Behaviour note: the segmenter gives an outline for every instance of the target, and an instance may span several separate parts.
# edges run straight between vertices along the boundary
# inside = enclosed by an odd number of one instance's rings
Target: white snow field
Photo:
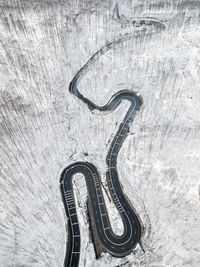
[[[117,45],[93,63],[81,81],[79,89],[83,95],[100,105],[106,104],[113,94],[123,89],[136,90],[143,98],[144,104],[132,125],[131,130],[121,149],[118,159],[118,171],[123,189],[140,216],[144,229],[141,244],[144,250],[138,245],[132,253],[124,258],[115,258],[106,253],[96,260],[88,222],[86,207],[87,192],[83,176],[77,175],[74,181],[74,189],[78,205],[78,212],[81,229],[81,253],[80,266],[91,267],[121,266],[144,267],[200,267],[200,215],[199,211],[200,199],[200,35],[200,2],[193,0],[118,0],[119,13],[129,18],[152,17],[163,21],[166,27],[162,32],[157,33],[149,26],[136,27],[130,24],[122,25],[113,18],[113,8],[117,2],[109,0],[44,0],[0,0],[0,267],[63,267],[67,237],[67,223],[59,187],[59,181],[62,170],[68,165],[77,161],[87,161],[93,163],[99,171],[105,188],[107,190],[105,178],[106,168],[106,153],[128,107],[125,101],[113,112],[105,115],[91,113],[87,106],[68,91],[69,84],[75,74],[94,53],[106,44],[127,34],[134,37]],[[121,234],[123,230],[123,225],[118,213],[104,194],[114,232]]]

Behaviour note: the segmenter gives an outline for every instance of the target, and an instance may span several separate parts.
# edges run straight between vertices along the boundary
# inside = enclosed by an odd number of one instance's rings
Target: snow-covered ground
[[[196,267],[200,266],[200,236],[199,232],[200,218],[199,208],[200,200],[200,105],[200,1],[164,1],[152,0],[118,1],[120,13],[130,18],[150,16],[165,20],[166,29],[162,33],[147,35],[139,28],[122,26],[111,17],[116,2],[109,0],[84,1],[50,0],[42,1],[36,0],[0,1],[0,150],[0,267],[59,267],[63,266],[67,236],[66,231],[66,220],[59,188],[59,177],[65,166],[80,160],[92,162],[98,169],[102,178],[102,182],[107,190],[105,178],[106,167],[105,158],[113,137],[127,109],[127,102],[122,103],[116,111],[106,115],[92,114],[84,104],[68,92],[69,83],[81,66],[100,48],[106,43],[126,34],[133,33],[134,37],[120,44],[96,61],[83,78],[80,85],[80,92],[99,105],[106,103],[114,93],[122,89],[131,89],[142,95],[144,103],[119,154],[118,165],[120,180],[127,195],[139,214],[145,229],[142,241],[145,254],[139,246],[127,257],[118,259],[105,254],[96,262],[93,245],[90,240],[86,210],[86,189],[83,177],[79,174],[74,180],[74,188],[79,205],[78,212],[81,226],[82,246],[80,266],[94,267],[115,266],[120,265],[142,267],[177,267],[181,266]],[[117,212],[107,199],[113,229],[120,234],[124,230]]]

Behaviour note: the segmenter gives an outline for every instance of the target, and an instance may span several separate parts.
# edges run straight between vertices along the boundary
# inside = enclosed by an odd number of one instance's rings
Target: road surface
[[[133,37],[132,35],[127,35],[107,44],[101,49],[96,52],[83,66],[76,74],[72,80],[69,87],[69,91],[86,104],[91,111],[96,110],[103,112],[113,111],[119,106],[122,100],[129,101],[130,105],[126,114],[112,142],[106,158],[107,168],[106,178],[110,193],[113,201],[121,216],[124,227],[124,233],[120,236],[116,235],[112,230],[107,211],[102,191],[100,178],[96,167],[90,163],[86,162],[77,162],[65,168],[61,175],[60,184],[63,202],[65,207],[66,214],[68,218],[68,242],[64,267],[78,266],[80,254],[80,232],[74,196],[72,182],[73,176],[77,173],[81,173],[85,177],[88,193],[89,215],[91,218],[93,230],[96,234],[95,237],[103,250],[116,257],[122,257],[130,253],[139,242],[141,237],[142,227],[135,212],[129,203],[128,199],[123,193],[118,176],[117,167],[117,157],[122,144],[128,133],[135,116],[140,109],[143,102],[141,97],[132,91],[126,90],[122,90],[115,94],[105,106],[98,106],[89,99],[84,97],[78,89],[78,86],[81,78],[97,58],[107,52],[114,46]],[[145,25],[155,26],[158,33],[166,27],[160,23],[147,19],[146,23],[139,23],[140,26]],[[119,14],[117,14],[117,19],[120,20]]]
[[[102,191],[100,178],[97,169],[91,163],[85,162],[77,162],[67,167],[63,172],[61,176],[61,190],[67,216],[69,219],[68,223],[69,234],[68,251],[67,253],[65,266],[78,266],[80,250],[80,233],[74,197],[72,180],[75,173],[80,173],[84,175],[86,181],[88,193],[88,198],[91,209],[90,215],[94,223],[99,241],[104,250],[116,257],[122,257],[130,253],[140,240],[141,232],[141,225],[134,211],[130,206],[122,191],[117,172],[117,156],[121,147],[121,146],[129,131],[130,126],[136,114],[139,110],[142,104],[142,100],[140,96],[131,91],[125,90],[114,95],[107,105],[100,109],[104,111],[112,110],[116,109],[123,99],[130,102],[130,106],[126,114],[122,123],[121,123],[108,152],[106,160],[108,168],[106,175],[109,190],[113,200],[121,216],[124,226],[124,233],[120,236],[116,235],[112,230],[104,200]]]

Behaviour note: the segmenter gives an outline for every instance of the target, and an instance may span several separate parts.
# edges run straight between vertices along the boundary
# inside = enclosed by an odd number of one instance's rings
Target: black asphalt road
[[[129,101],[130,104],[127,112],[116,134],[106,157],[107,169],[106,177],[110,192],[115,205],[119,212],[123,221],[124,227],[124,233],[120,236],[116,235],[112,230],[103,197],[99,175],[95,166],[87,162],[78,162],[69,166],[62,172],[60,182],[62,196],[68,221],[68,227],[69,233],[67,250],[64,267],[78,266],[80,253],[80,233],[75,204],[72,182],[73,177],[76,173],[80,173],[84,175],[86,181],[88,193],[88,198],[91,209],[90,215],[95,225],[98,241],[105,250],[112,255],[118,257],[122,257],[130,253],[140,240],[141,234],[141,225],[134,211],[122,191],[117,172],[117,156],[123,142],[129,131],[130,125],[133,121],[135,116],[142,105],[142,98],[132,91],[126,90],[122,90],[115,94],[105,106],[98,106],[80,93],[78,87],[81,78],[97,58],[105,53],[118,44],[133,37],[133,35],[127,35],[107,44],[101,49],[96,52],[83,66],[76,74],[70,84],[69,91],[86,104],[90,110],[98,110],[102,112],[114,111],[120,104],[122,100]],[[156,28],[158,33],[165,28],[160,26],[157,21],[150,20],[143,21],[137,25],[152,25]],[[152,31],[147,34],[151,35]]]
[[[127,199],[124,195],[118,178],[117,167],[117,156],[121,146],[129,131],[130,126],[136,114],[139,110],[142,104],[142,99],[132,91],[124,90],[114,95],[107,105],[100,108],[103,111],[113,110],[117,108],[122,100],[127,100],[130,102],[130,106],[113,140],[106,159],[108,170],[106,176],[111,196],[122,218],[124,226],[124,233],[120,236],[116,235],[112,230],[105,204],[101,188],[101,184],[99,175],[95,167],[91,163],[85,162],[77,162],[67,167],[63,172],[61,176],[61,190],[66,212],[68,219],[69,239],[68,250],[66,258],[65,266],[78,266],[80,247],[80,233],[74,198],[72,181],[73,177],[76,173],[80,173],[84,175],[86,181],[88,192],[88,196],[92,212],[91,216],[95,224],[99,241],[104,249],[109,253],[117,257],[122,257],[130,253],[140,240],[141,232],[141,226],[135,213],[128,203]]]

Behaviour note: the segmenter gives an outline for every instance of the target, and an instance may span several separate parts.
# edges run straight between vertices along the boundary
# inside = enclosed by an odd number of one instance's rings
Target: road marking
[[[70,210],[75,208],[75,204],[73,207],[67,208]]]
[[[67,203],[69,205],[73,204],[75,202],[74,199],[72,200],[68,200]]]
[[[116,142],[115,143],[116,145],[120,145],[122,143]]]

